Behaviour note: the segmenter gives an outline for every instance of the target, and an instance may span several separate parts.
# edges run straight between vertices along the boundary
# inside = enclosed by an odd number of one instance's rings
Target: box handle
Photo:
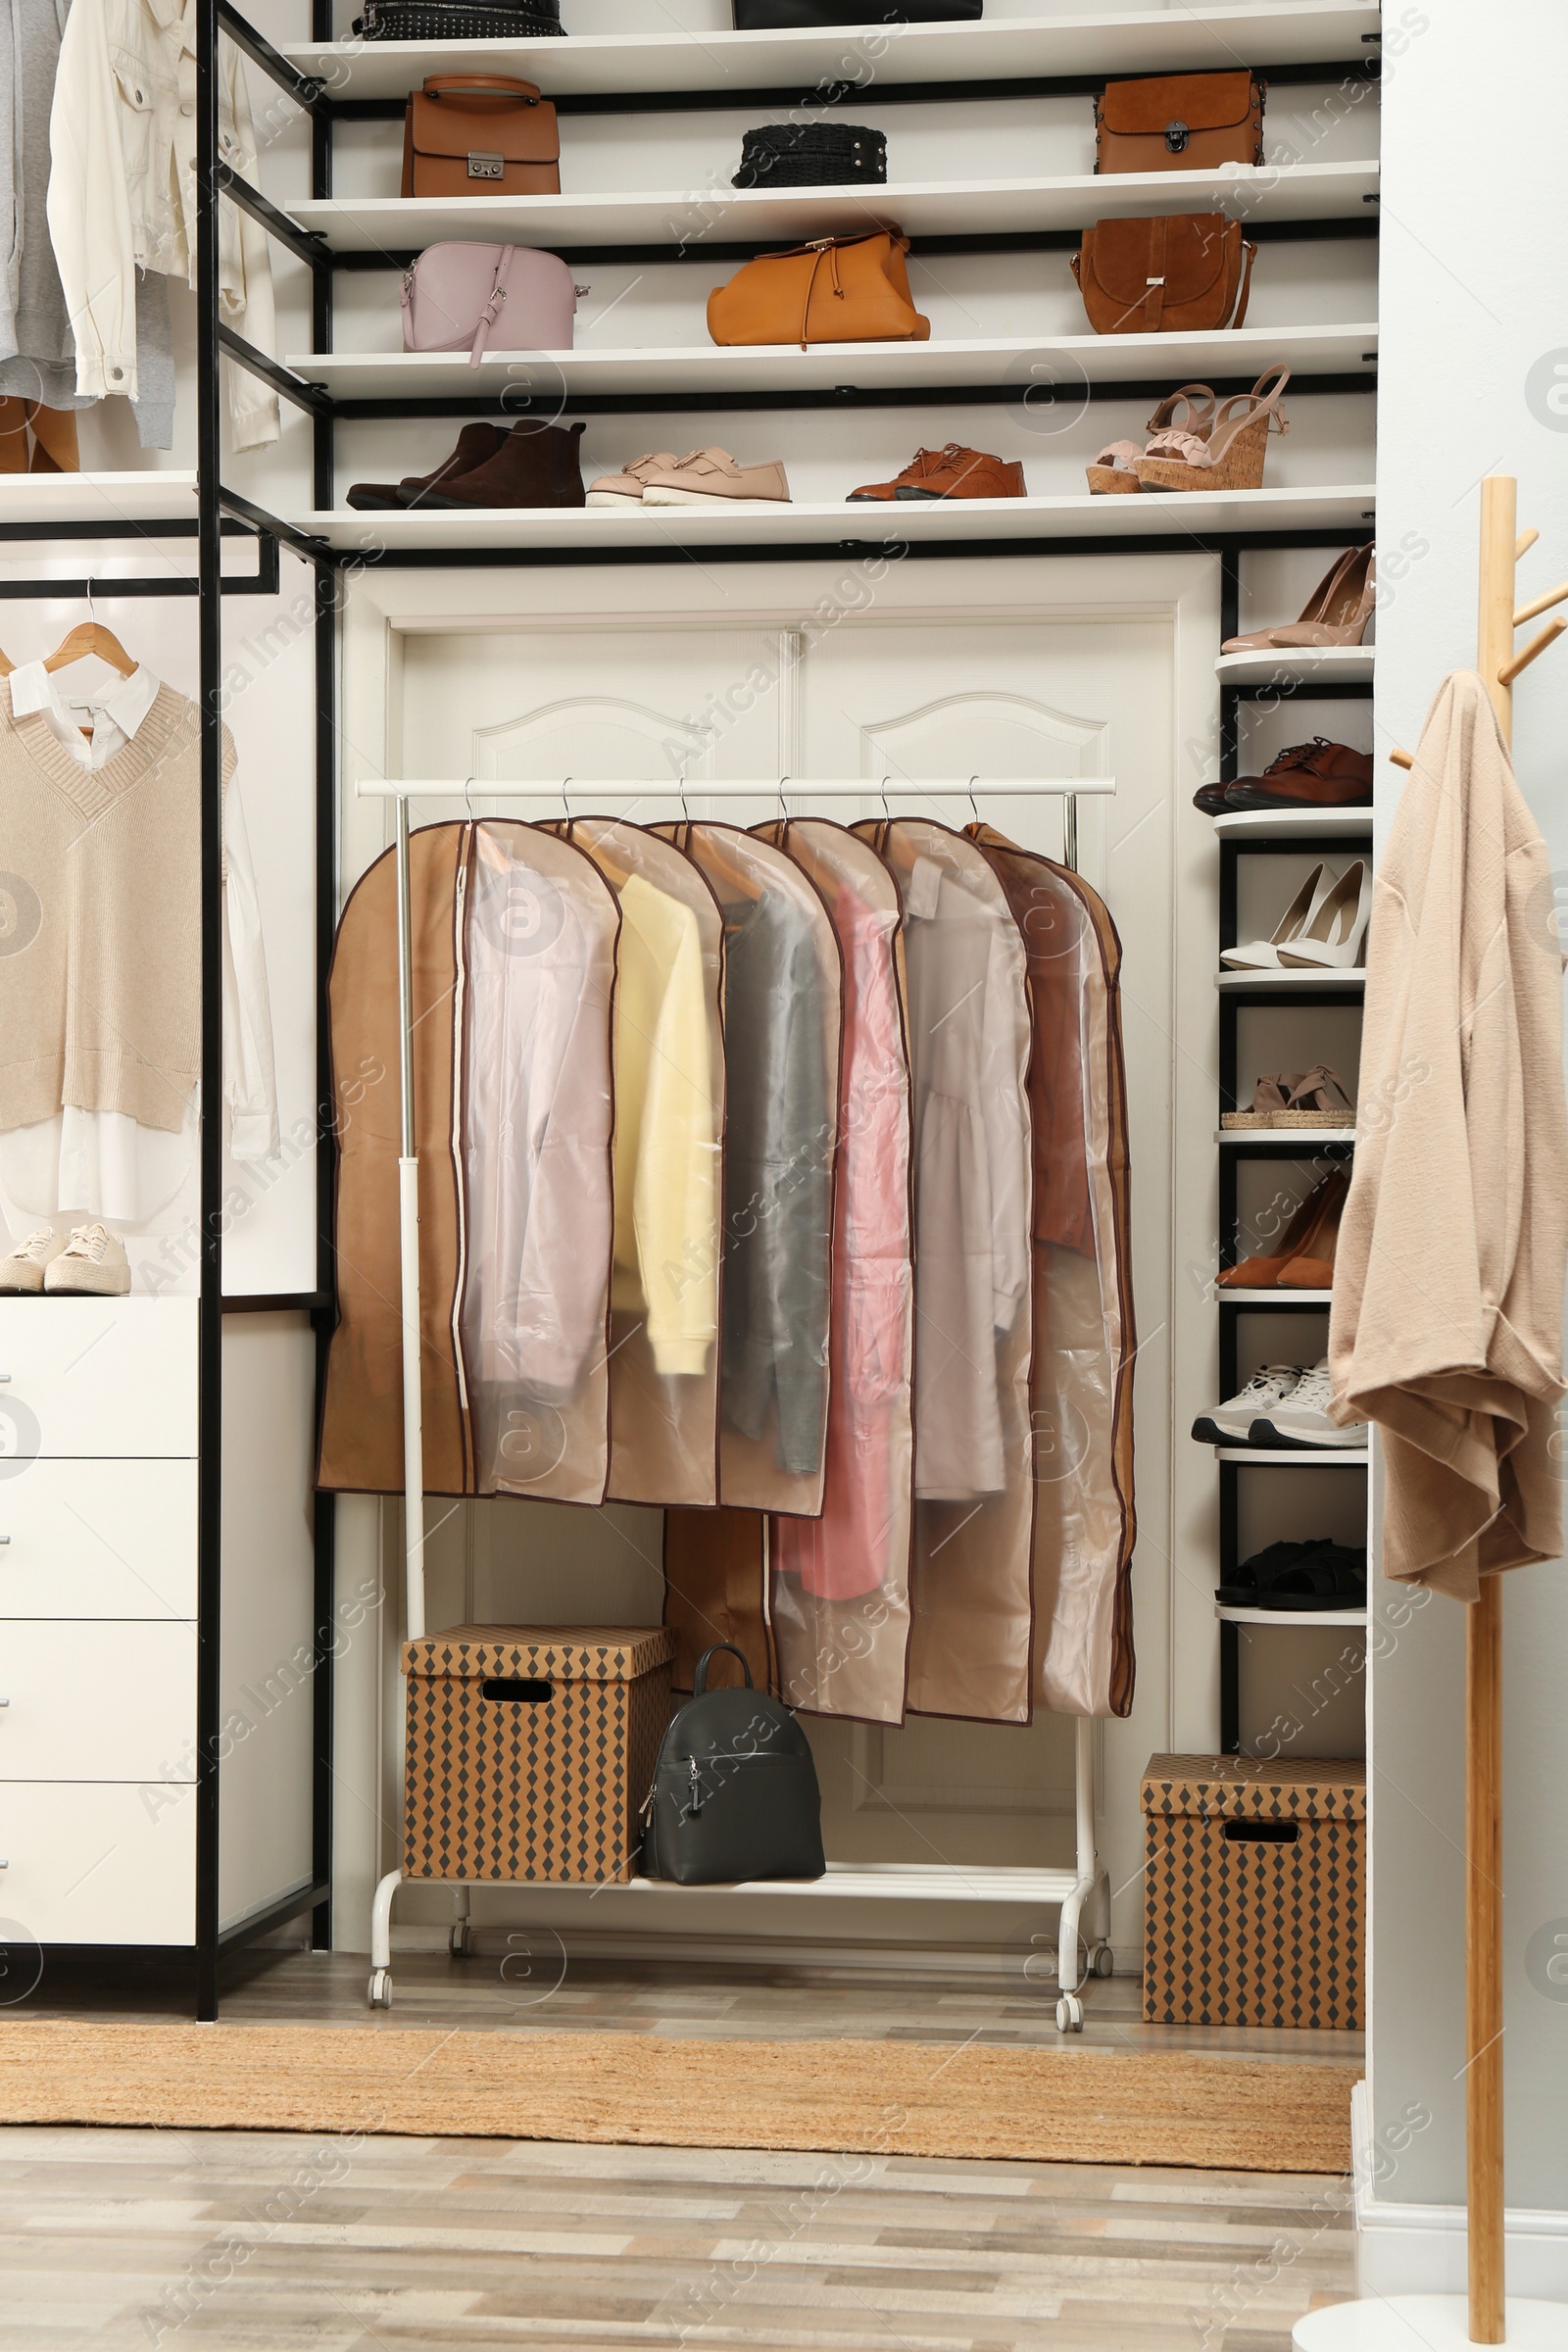
[[[533,1704],[548,1703],[554,1696],[554,1686],[550,1681],[534,1679],[485,1678],[481,1685],[481,1696],[484,1701]]]
[[[1224,1822],[1223,1835],[1227,1842],[1294,1844],[1299,1840],[1299,1826],[1297,1822],[1250,1819],[1235,1819]]]

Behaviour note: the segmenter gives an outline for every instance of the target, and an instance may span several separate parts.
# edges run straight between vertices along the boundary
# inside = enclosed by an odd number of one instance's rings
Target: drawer
[[[136,1459],[58,1461],[38,1458],[13,1477],[0,1477],[0,1618],[192,1620],[197,1616],[197,1466],[194,1460]]]
[[[32,1785],[0,1786],[0,1914],[9,1946],[6,1963],[24,1984],[37,1968],[26,1939],[42,1944],[122,1943],[191,1945],[195,1932],[195,1789],[147,1790],[126,1785]]]
[[[192,1456],[197,1452],[197,1300],[138,1298],[97,1299],[46,1298],[0,1299],[0,1481],[34,1457]]]
[[[157,1784],[194,1781],[196,1726],[196,1628],[186,1623],[84,1623],[0,1620],[0,1781],[114,1781]]]

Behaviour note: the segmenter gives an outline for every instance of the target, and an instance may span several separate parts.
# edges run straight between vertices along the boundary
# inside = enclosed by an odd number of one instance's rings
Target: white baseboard
[[[1371,2164],[1371,2121],[1365,2082],[1352,2090],[1352,2139],[1354,2151],[1357,2292],[1363,2298],[1428,2293],[1465,2294],[1467,2290],[1467,2232],[1464,2207],[1394,2203],[1376,2196]],[[1510,2297],[1568,2302],[1568,2213],[1510,2209],[1505,2214],[1506,2287]]]

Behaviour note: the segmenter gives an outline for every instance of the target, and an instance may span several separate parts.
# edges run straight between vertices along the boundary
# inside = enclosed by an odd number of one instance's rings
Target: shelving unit
[[[1214,667],[1222,686],[1250,687],[1310,699],[1343,685],[1370,686],[1375,674],[1375,646],[1282,649],[1220,654]]]
[[[352,558],[410,567],[802,560],[900,546],[918,556],[1103,554],[1197,548],[1220,558],[1225,633],[1232,633],[1243,549],[1343,546],[1371,538],[1376,495],[1359,481],[1235,492],[876,506],[811,501],[772,511],[355,513],[339,502],[337,429],[348,422],[419,416],[632,416],[1021,401],[1043,361],[1088,400],[1158,397],[1195,372],[1224,391],[1250,386],[1267,359],[1288,358],[1296,393],[1368,396],[1376,389],[1376,328],[1356,323],[1216,336],[986,338],[903,347],[583,349],[558,354],[492,354],[477,370],[450,357],[334,349],[334,292],[340,274],[402,270],[421,248],[449,237],[542,244],[577,266],[692,267],[700,290],[762,249],[895,220],[922,257],[1067,251],[1098,218],[1221,210],[1243,219],[1259,243],[1376,238],[1377,164],[1280,159],[1257,171],[902,181],[873,193],[690,188],[598,192],[573,187],[573,117],[864,104],[868,87],[846,75],[846,53],[874,39],[877,103],[1083,98],[1116,74],[1258,67],[1275,85],[1370,82],[1377,71],[1376,0],[1268,0],[1264,5],[1015,19],[865,32],[576,34],[563,41],[434,45],[333,42],[330,0],[313,0],[314,41],[278,52],[224,0],[199,0],[209,91],[220,26],[312,118],[312,195],[285,209],[236,179],[216,154],[216,115],[202,125],[215,180],[312,271],[312,350],[271,364],[230,332],[204,296],[203,563],[213,563],[220,514],[256,513],[221,485],[215,379],[220,352],[258,372],[313,421],[311,506],[274,527],[318,567],[322,780],[333,774],[331,603],[335,573]],[[539,81],[564,118],[566,193],[438,202],[334,192],[334,137],[339,128],[400,120],[406,92],[433,71],[512,72]],[[1026,1870],[935,1874],[855,1869],[789,1895],[942,1895],[1067,1904],[1084,1875]],[[1092,1774],[1079,1725],[1079,1853],[1094,1851]],[[1220,681],[1222,718],[1233,727],[1237,699],[1275,690],[1268,680]],[[217,691],[220,651],[215,630],[204,637],[204,690]]]

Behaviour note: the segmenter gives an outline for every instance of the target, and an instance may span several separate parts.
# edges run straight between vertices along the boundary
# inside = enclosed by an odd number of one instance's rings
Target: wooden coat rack
[[[1561,2304],[1505,2302],[1502,1937],[1502,1575],[1483,1578],[1478,1600],[1466,1609],[1466,2128],[1468,2301],[1433,2295],[1342,2305],[1314,2315],[1295,2330],[1299,2352],[1379,2352],[1419,2342],[1437,2352],[1462,2345],[1561,2345],[1565,2315]],[[1505,747],[1512,753],[1512,684],[1568,627],[1568,619],[1555,617],[1515,653],[1516,629],[1568,599],[1568,580],[1522,606],[1516,606],[1516,564],[1540,538],[1535,528],[1517,531],[1515,477],[1494,474],[1481,483],[1477,669],[1491,696]],[[1399,767],[1413,768],[1413,756],[1397,748],[1389,756]]]

